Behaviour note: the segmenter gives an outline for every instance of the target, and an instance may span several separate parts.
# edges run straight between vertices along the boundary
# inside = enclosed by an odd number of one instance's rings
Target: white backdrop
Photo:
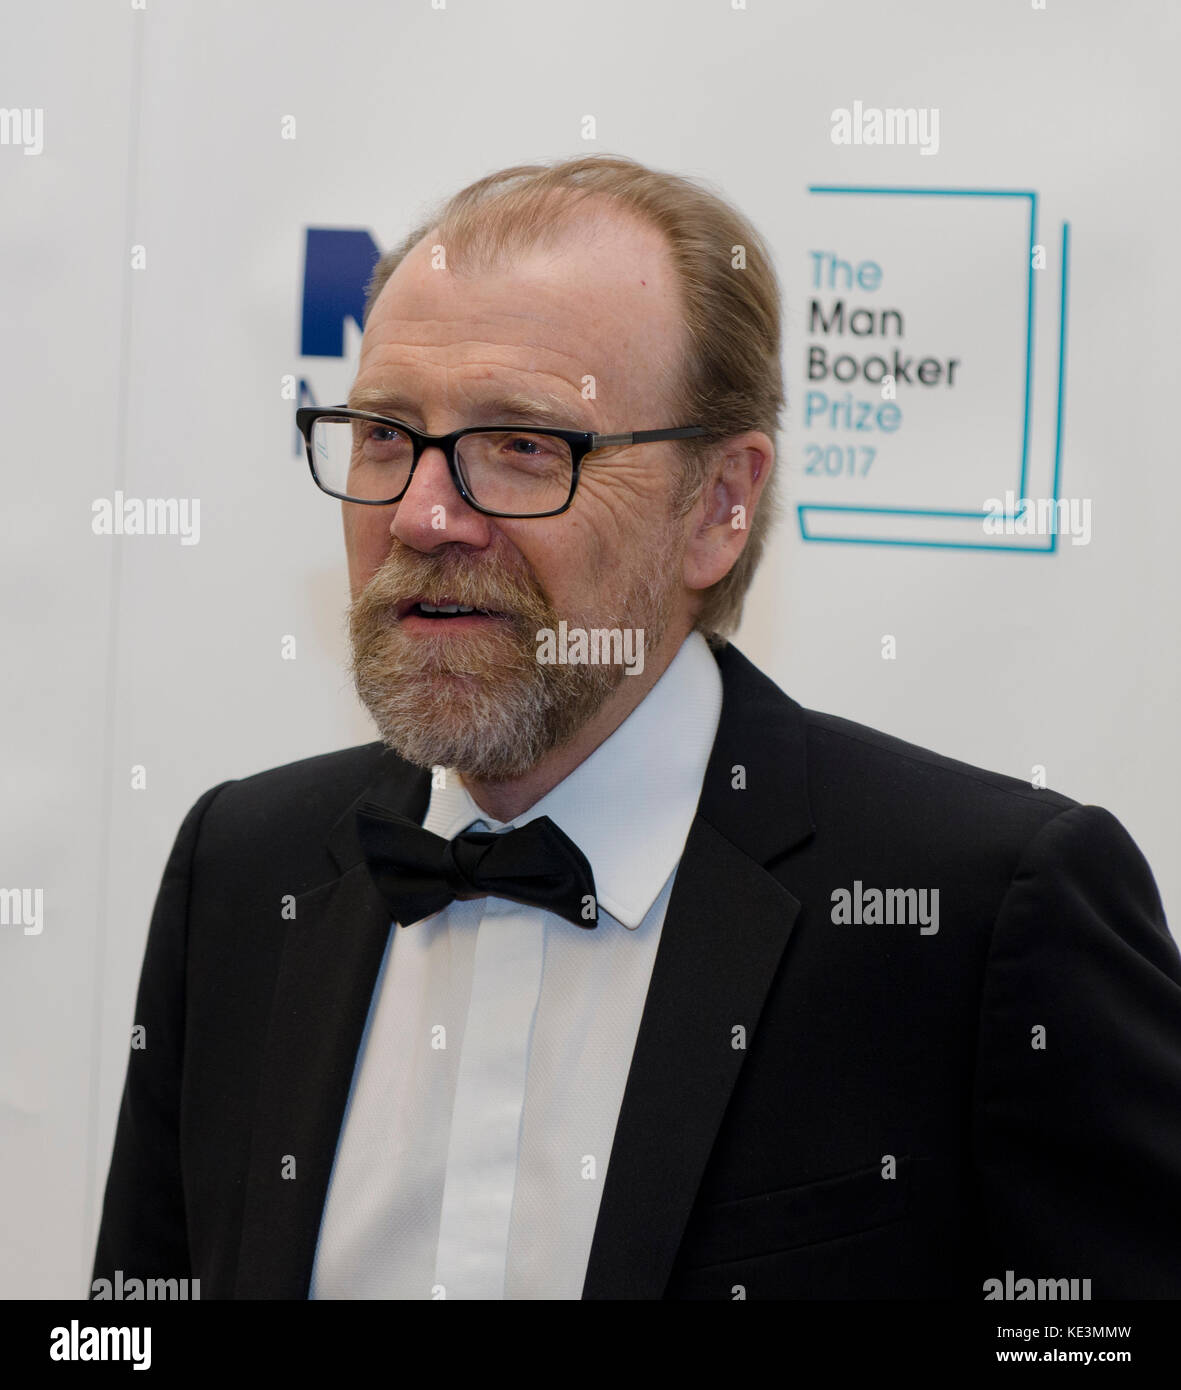
[[[1167,0],[1121,8],[1100,0],[907,1],[637,0],[333,0],[57,0],[33,6],[5,1],[0,59],[0,148],[3,436],[3,887],[43,890],[42,930],[0,926],[0,1296],[80,1295],[86,1289],[145,932],[164,860],[186,808],[213,783],[374,736],[344,674],[346,585],[338,514],[296,456],[284,376],[303,379],[322,404],[342,397],[350,360],[299,355],[306,229],[364,229],[388,247],[439,197],[504,164],[606,149],[709,180],[752,218],[771,244],[786,296],[790,409],[779,456],[788,504],[737,643],[800,701],[1027,780],[1041,764],[1052,787],[1115,812],[1146,852],[1177,930],[1181,909],[1176,761],[1179,695],[1175,324],[1181,319],[1175,249],[1178,8]],[[813,333],[814,251],[880,266],[880,287],[845,299],[904,315],[906,352],[961,362],[955,386],[899,386],[900,428],[872,439],[807,423],[809,346],[866,356],[875,345]],[[1059,494],[1091,505],[1090,544],[998,550],[975,522],[929,515],[968,510],[1020,483],[1050,488],[1059,448]],[[200,500],[199,543],[165,535],[94,535],[92,505],[116,494]],[[832,111],[854,105],[939,110],[939,148],[833,144]],[[1064,223],[1070,223],[1067,345],[1060,445],[1056,429]],[[829,476],[830,446],[876,449],[868,472]],[[830,396],[881,401],[879,388],[830,384]],[[1031,272],[1030,244],[1045,246],[1045,265]]]

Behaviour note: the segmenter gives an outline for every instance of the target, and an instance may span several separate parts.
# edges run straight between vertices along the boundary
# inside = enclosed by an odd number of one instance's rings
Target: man
[[[1091,1298],[1181,1296],[1181,964],[1145,860],[1110,814],[799,707],[728,644],[771,517],[769,486],[782,395],[778,290],[765,248],[748,222],[702,186],[614,157],[505,170],[463,191],[376,268],[349,408],[300,412],[315,481],[343,503],[355,679],[382,739],[212,788],[180,829],[153,917],[136,1010],[148,1044],[130,1058],[94,1277],[194,1277],[205,1298],[808,1298],[993,1296],[997,1280],[1072,1281]]]

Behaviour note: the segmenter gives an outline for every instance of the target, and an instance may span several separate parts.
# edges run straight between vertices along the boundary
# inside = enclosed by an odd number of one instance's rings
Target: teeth
[[[424,613],[444,613],[448,614],[471,613],[477,611],[472,607],[455,604],[447,605],[433,605],[423,601],[418,605]]]

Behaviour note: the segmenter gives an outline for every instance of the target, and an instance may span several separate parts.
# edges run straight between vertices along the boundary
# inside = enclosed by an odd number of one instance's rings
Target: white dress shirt
[[[497,897],[455,902],[413,926],[391,929],[362,1040],[324,1209],[309,1295],[313,1298],[579,1299],[582,1291],[614,1134],[673,880],[698,801],[721,710],[721,674],[703,637],[693,632],[639,707],[587,759],[532,807],[505,825],[480,811],[453,770],[432,791],[424,827],[448,839],[471,826],[499,831],[547,814],[582,850],[594,871],[599,925],[589,930],[547,911]]]

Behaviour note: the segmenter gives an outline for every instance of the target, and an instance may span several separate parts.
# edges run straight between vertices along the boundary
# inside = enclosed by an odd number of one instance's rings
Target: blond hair
[[[431,231],[446,248],[449,269],[476,272],[510,263],[512,255],[552,242],[574,222],[577,204],[597,194],[663,233],[683,301],[684,351],[669,378],[669,425],[698,424],[710,430],[705,438],[674,443],[684,466],[673,500],[674,511],[681,516],[693,505],[707,478],[720,441],[753,429],[764,432],[775,442],[785,397],[782,375],[780,290],[769,252],[751,222],[701,181],[652,169],[624,156],[601,154],[546,164],[517,165],[494,172],[454,194],[377,262],[367,292],[364,322],[385,284],[410,251]],[[750,524],[746,544],[731,570],[705,592],[695,626],[718,646],[737,628],[746,594],[777,512],[773,472]]]

